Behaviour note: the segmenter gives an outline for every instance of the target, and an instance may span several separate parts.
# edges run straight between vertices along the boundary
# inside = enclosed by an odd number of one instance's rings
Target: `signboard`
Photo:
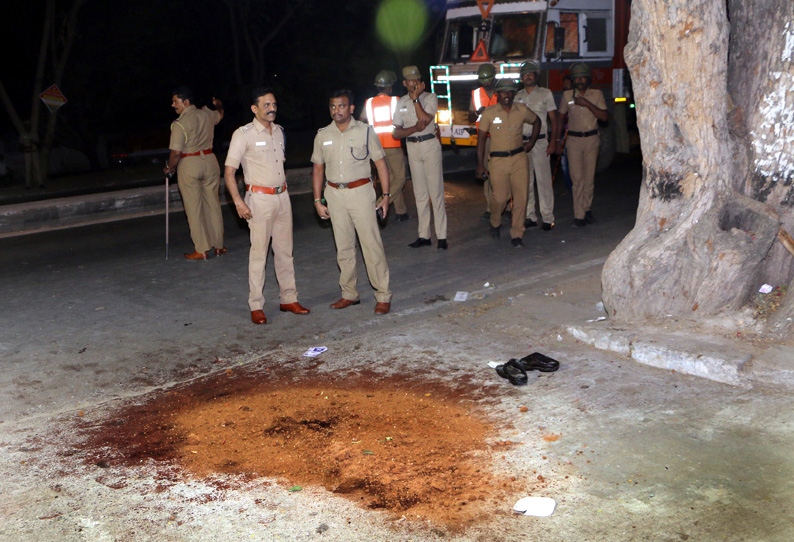
[[[48,108],[50,112],[54,112],[67,103],[67,100],[58,87],[54,84],[39,95],[41,99]]]

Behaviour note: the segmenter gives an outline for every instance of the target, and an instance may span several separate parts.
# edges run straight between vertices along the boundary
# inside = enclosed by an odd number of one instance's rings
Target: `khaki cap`
[[[407,80],[417,79],[421,79],[421,74],[417,66],[407,66],[402,69],[402,74],[404,79]]]

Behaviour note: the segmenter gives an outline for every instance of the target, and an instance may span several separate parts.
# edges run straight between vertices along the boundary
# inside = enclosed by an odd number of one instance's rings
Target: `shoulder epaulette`
[[[244,133],[245,132],[252,128],[253,128],[253,122],[252,122],[240,127],[239,130]]]

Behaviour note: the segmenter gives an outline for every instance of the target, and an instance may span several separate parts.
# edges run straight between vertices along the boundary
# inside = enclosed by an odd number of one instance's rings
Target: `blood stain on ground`
[[[310,383],[287,373],[236,370],[220,373],[153,394],[144,404],[135,404],[115,413],[111,419],[89,429],[88,448],[101,454],[113,448],[113,454],[90,459],[133,465],[146,457],[178,465],[192,476],[203,478],[223,474],[276,478],[288,486],[319,486],[368,508],[386,510],[396,516],[419,517],[459,529],[503,508],[505,499],[527,484],[493,473],[490,440],[497,429],[478,410],[473,400],[483,398],[482,389],[459,383],[454,390],[434,381],[353,373],[316,385],[316,374]],[[511,443],[493,443],[500,453]]]

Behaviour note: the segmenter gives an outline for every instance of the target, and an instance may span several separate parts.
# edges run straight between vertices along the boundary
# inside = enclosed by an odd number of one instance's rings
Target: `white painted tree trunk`
[[[644,319],[667,315],[695,317],[736,311],[750,303],[761,284],[788,285],[792,278],[792,255],[775,239],[781,227],[794,233],[794,69],[794,4],[788,0],[731,0],[729,4],[716,0],[633,0],[629,42],[624,52],[634,85],[644,164],[643,184],[635,227],[609,257],[602,275],[604,301],[611,317],[620,320]],[[786,318],[794,312],[785,304],[774,323],[778,331],[787,332]]]

